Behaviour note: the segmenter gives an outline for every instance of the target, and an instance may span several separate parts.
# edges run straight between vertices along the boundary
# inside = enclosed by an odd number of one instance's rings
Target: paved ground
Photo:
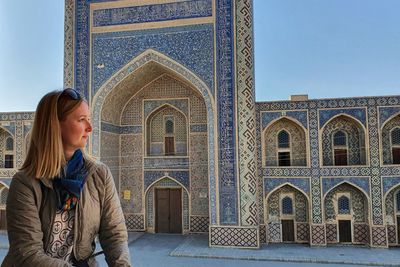
[[[257,267],[275,267],[292,267],[296,266],[303,267],[336,267],[341,266],[345,267],[356,266],[400,266],[400,248],[396,249],[374,249],[355,247],[341,247],[311,248],[305,245],[270,245],[262,247],[260,250],[238,249],[210,248],[208,246],[207,236],[201,235],[190,235],[184,236],[180,235],[152,234],[131,234],[129,238],[129,246],[131,253],[132,264],[136,267],[151,267],[155,266],[168,267],[207,267],[212,266],[225,267],[238,267],[242,266]],[[4,233],[0,233],[0,260],[1,262],[8,250],[8,242],[7,237]],[[107,267],[103,256],[97,256],[101,266]],[[355,265],[363,262],[364,265]],[[331,263],[336,261],[336,265]]]

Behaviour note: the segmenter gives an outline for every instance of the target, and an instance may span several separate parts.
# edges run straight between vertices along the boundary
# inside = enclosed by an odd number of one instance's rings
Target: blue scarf
[[[74,152],[74,153],[71,159],[67,163],[60,175],[54,179],[53,184],[56,193],[57,199],[57,208],[60,210],[69,210],[74,208],[80,197],[87,175],[87,171],[85,167],[82,151],[79,149]]]

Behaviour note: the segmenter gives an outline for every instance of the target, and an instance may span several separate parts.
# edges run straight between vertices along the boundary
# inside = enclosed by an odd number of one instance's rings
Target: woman
[[[35,115],[29,150],[22,168],[12,179],[7,200],[7,220],[10,249],[1,266],[98,266],[93,256],[95,240],[97,234],[109,266],[131,266],[127,240],[127,231],[118,195],[110,171],[104,164],[94,161],[82,152],[92,129],[88,104],[76,90],[72,89],[47,93],[39,102]]]

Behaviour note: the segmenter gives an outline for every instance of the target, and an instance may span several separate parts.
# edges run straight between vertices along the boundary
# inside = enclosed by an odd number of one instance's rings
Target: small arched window
[[[400,212],[400,190],[399,190],[396,195],[396,206],[397,208],[396,207],[397,212]]]
[[[392,163],[395,164],[400,164],[400,128],[396,127],[398,128],[393,129],[391,133],[392,155]]]
[[[338,200],[338,213],[341,214],[350,214],[350,201],[348,197],[346,196],[340,196]]]
[[[347,142],[346,138],[346,134],[342,131],[338,131],[334,134],[333,141],[334,146],[346,146]]]
[[[290,146],[290,137],[288,132],[284,130],[283,130],[279,132],[278,137],[278,148],[289,148]]]
[[[293,203],[292,198],[291,198],[287,196],[282,199],[282,214],[286,215],[290,215],[293,214]]]
[[[174,134],[174,123],[172,119],[167,119],[165,122],[165,133],[168,134]]]
[[[391,135],[392,145],[399,146],[400,146],[400,128],[396,128],[392,131]]]
[[[11,151],[13,150],[14,144],[13,139],[12,137],[8,137],[6,140],[6,150]]]

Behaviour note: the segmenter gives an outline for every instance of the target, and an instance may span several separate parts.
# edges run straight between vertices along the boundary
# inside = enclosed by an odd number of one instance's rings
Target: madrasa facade
[[[265,243],[305,243],[315,247],[333,244],[362,244],[374,247],[398,246],[400,242],[400,96],[365,97],[330,99],[309,99],[305,96],[292,96],[289,101],[255,102],[254,77],[253,14],[252,0],[65,0],[65,17],[64,86],[76,88],[85,95],[91,107],[93,130],[87,149],[90,154],[108,165],[113,175],[129,230],[156,233],[208,233],[210,246],[258,248]],[[12,176],[22,164],[27,148],[35,112],[2,112],[0,116],[0,215],[1,227],[5,229],[6,198]]]

